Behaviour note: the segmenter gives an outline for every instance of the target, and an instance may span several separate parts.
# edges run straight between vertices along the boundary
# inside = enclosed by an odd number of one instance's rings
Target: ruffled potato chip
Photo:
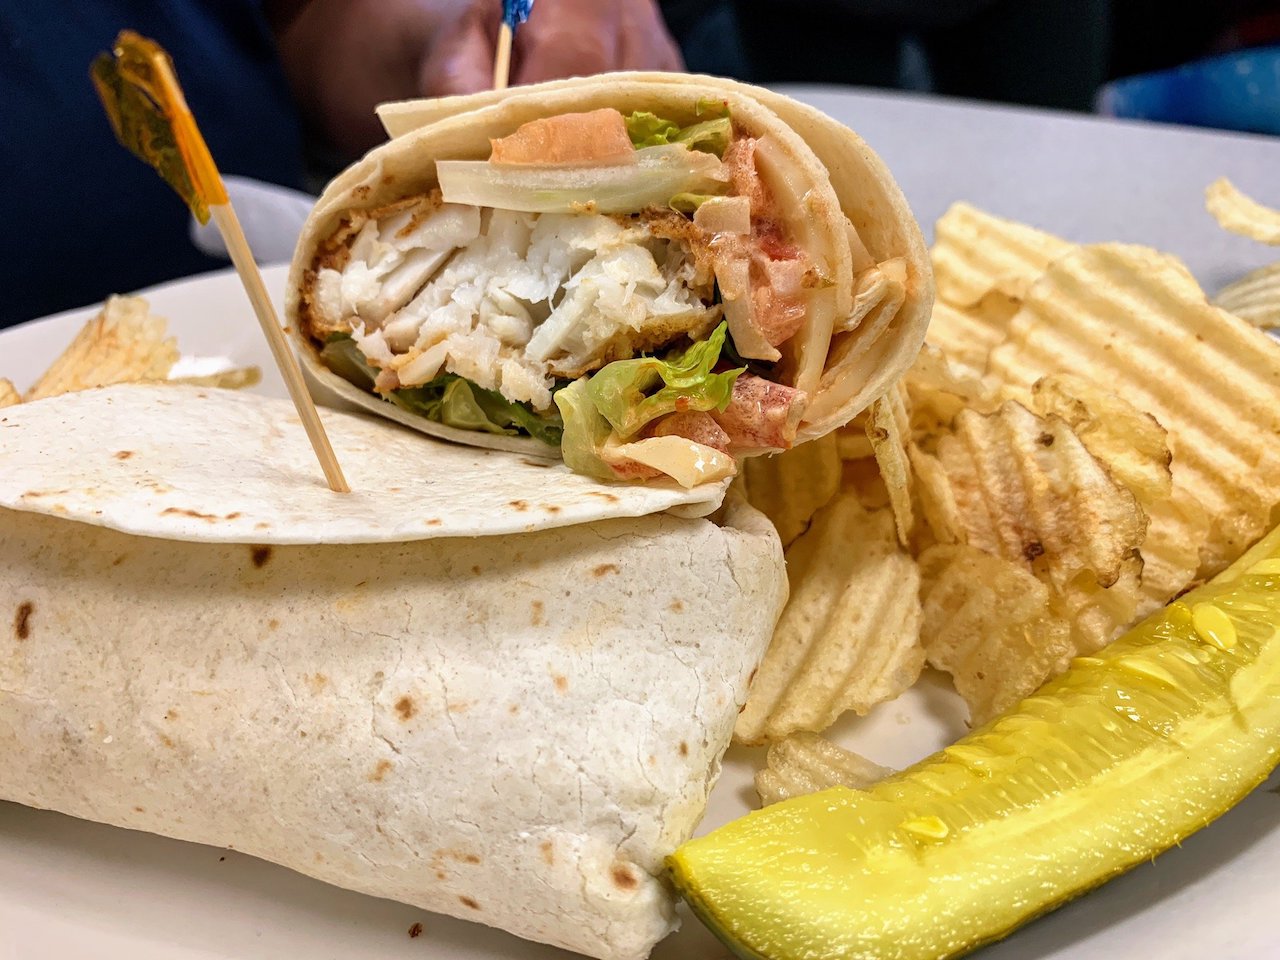
[[[1280,263],[1266,266],[1253,271],[1219,291],[1212,300],[1214,304],[1254,326],[1266,329],[1280,327]]]
[[[956,307],[941,300],[935,301],[925,342],[943,351],[957,371],[966,376],[981,377],[985,371],[990,351],[1005,338],[1009,319],[1017,310],[1018,302],[1004,298],[987,300],[977,306],[964,308]]]
[[[1154,416],[1166,430],[1173,455],[1173,495],[1185,514],[1194,513],[1193,501],[1214,517],[1196,575],[1204,578],[1219,571],[1264,531],[1280,492],[1280,345],[1232,314],[1208,304],[1196,282],[1176,258],[1142,247],[1111,244],[1077,248],[1054,261],[1028,290],[1023,306],[1010,322],[1008,338],[991,352],[989,371],[1016,388],[1030,390],[1038,379],[1051,374],[1072,374]]]
[[[1241,192],[1231,181],[1224,177],[1215,181],[1206,188],[1205,198],[1206,208],[1224,230],[1268,245],[1280,245],[1280,211],[1261,204]]]
[[[913,526],[911,470],[906,447],[910,416],[906,407],[903,389],[899,386],[891,390],[872,404],[866,430],[881,477],[884,482],[894,517],[899,541],[904,547],[908,543]]]
[[[1145,508],[1166,499],[1172,492],[1171,452],[1168,445],[1167,432],[1154,417],[1139,410],[1124,399],[1081,378],[1067,375],[1054,375],[1037,380],[1030,392],[1031,408],[1040,416],[1057,416],[1069,425],[1088,451],[1110,471],[1113,477],[1129,489]]]
[[[920,555],[924,617],[921,636],[930,664],[951,674],[957,689],[969,706],[973,723],[980,723],[1001,712],[1064,670],[1073,656],[1093,653],[1118,637],[1139,618],[1143,599],[1140,588],[1141,561],[1133,555],[1122,564],[1116,582],[1105,588],[1086,570],[1058,589],[1026,570],[1023,566],[964,545],[936,545]]]
[[[839,491],[841,479],[841,459],[838,449],[838,436],[831,434],[769,457],[748,458],[741,466],[748,501],[772,521],[785,548],[806,530],[814,514]]]
[[[1052,608],[1053,592],[1022,564],[994,556],[967,545],[938,545],[923,552],[919,559],[922,580],[923,622],[921,636],[930,664],[951,674],[956,688],[969,707],[973,724],[980,724],[1037,689],[1048,678],[1064,670],[1074,653],[1069,622]]]
[[[791,594],[734,730],[738,741],[751,744],[780,739],[798,731],[821,732],[847,710],[863,714],[876,704],[896,696],[916,681],[925,657],[919,643],[920,609],[916,563],[898,544],[894,519],[891,510],[866,511],[854,491],[846,491],[816,515],[809,529],[787,551]]]
[[[0,408],[11,406],[22,402],[21,395],[10,381],[6,379],[0,378]]]
[[[1117,581],[1123,562],[1135,553],[1146,533],[1146,519],[1134,495],[1115,481],[1060,416],[1040,417],[1010,400],[989,416],[966,410],[957,416],[954,431],[937,441],[937,458],[950,486],[965,543],[1044,575],[1058,590],[1082,572],[1091,572],[1104,587]]]
[[[893,770],[875,763],[814,733],[801,732],[770,744],[766,767],[756,773],[755,784],[763,806],[841,785],[855,790],[864,789],[892,774]]]
[[[1171,453],[1166,430],[1153,417],[1138,410],[1126,401],[1078,377],[1060,375],[1040,379],[1031,390],[1031,402],[1039,414],[1055,414],[1067,421],[1093,455],[1108,468],[1113,477],[1132,491],[1148,516],[1148,530],[1141,546],[1142,559],[1140,616],[1163,605],[1194,582],[1199,564],[1199,548],[1208,535],[1209,517],[1201,505],[1193,498],[1174,490]]]
[[[1072,244],[1044,231],[986,213],[966,203],[961,202],[952,205],[935,226],[935,244],[931,251],[938,299],[956,308],[975,307],[993,291],[1015,300],[1021,300],[1028,288],[1052,260],[1071,249]]]
[[[1075,246],[1053,235],[1019,223],[999,218],[962,202],[954,204],[935,225],[936,242],[931,252],[938,292],[927,335],[928,341],[943,350],[959,372],[980,378],[986,370],[990,351],[1006,338],[1010,320],[1017,311],[1029,288],[1052,261]]]
[[[839,458],[843,461],[856,461],[874,457],[874,448],[867,430],[867,423],[863,421],[853,423],[835,432]]]
[[[906,387],[913,439],[926,438],[950,427],[958,413],[965,408],[982,413],[994,412],[1000,401],[996,385],[963,371],[952,364],[947,353],[927,342],[901,382]]]
[[[1142,558],[1135,552],[1121,564],[1116,580],[1106,587],[1101,586],[1091,572],[1083,572],[1059,589],[1052,590],[1050,610],[1068,624],[1073,653],[1084,654],[1095,652],[1119,637],[1139,619],[1142,606],[1141,576],[1143,569]]]
[[[1072,656],[1094,651],[1118,635],[1136,618],[1142,598],[1140,546],[1147,530],[1146,517],[1135,495],[1090,450],[1061,415],[1038,416],[1015,401],[1005,401],[994,414],[960,411],[951,430],[936,437],[936,457],[916,447],[911,450],[921,508],[938,543],[920,554],[924,616],[922,638],[931,664],[950,673],[978,722],[1002,710],[1063,669]],[[1089,402],[1070,396],[1063,381],[1048,381],[1031,397],[1075,420],[1103,451],[1113,441],[1096,419],[1110,412],[1119,428],[1136,423],[1158,447],[1159,427],[1084,390]],[[1162,447],[1145,459],[1123,460],[1123,466],[1144,481],[1157,482],[1151,462],[1166,463]]]
[[[175,339],[166,336],[166,321],[150,313],[147,301],[139,297],[112,296],[106,302],[102,311],[89,321],[64,352],[30,389],[24,397],[27,401],[93,388],[127,382],[166,379],[179,354]]]
[[[961,543],[965,536],[964,520],[961,516],[952,488],[946,473],[938,459],[913,443],[908,451],[916,483],[916,500],[934,541],[945,544]]]

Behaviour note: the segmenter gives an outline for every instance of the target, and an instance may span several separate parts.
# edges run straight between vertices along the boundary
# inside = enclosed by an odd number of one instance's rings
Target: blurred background
[[[0,167],[6,171],[0,207],[21,228],[0,233],[0,254],[8,277],[0,304],[0,326],[100,300],[109,292],[133,289],[225,265],[189,240],[187,213],[155,175],[116,144],[88,79],[88,64],[124,26],[155,38],[173,54],[190,103],[222,171],[309,193],[383,137],[371,109],[378,101],[482,90],[490,81],[501,0],[22,0],[0,0]],[[1280,0],[540,0],[516,35],[513,83],[615,69],[678,69],[723,74],[756,83],[844,84],[1280,136]]]
[[[724,0],[715,4],[693,0],[664,0],[663,9],[691,69],[725,73],[765,84],[788,81],[854,84],[1078,111],[1098,110],[1122,116],[1280,134],[1280,19],[1280,4],[1274,0],[851,0]]]

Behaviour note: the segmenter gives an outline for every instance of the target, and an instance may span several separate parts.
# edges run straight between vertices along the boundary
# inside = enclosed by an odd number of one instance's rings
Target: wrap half
[[[183,474],[185,509],[204,515],[207,535],[150,511],[133,526],[174,540],[103,527],[102,505],[125,503],[139,481],[169,487],[177,477],[147,468],[171,457],[136,437],[130,458],[95,465],[97,500],[34,496],[0,509],[0,599],[6,612],[0,669],[0,799],[250,853],[338,885],[484,923],[601,958],[641,958],[673,925],[672,897],[658,878],[665,855],[687,838],[700,817],[754,666],[763,652],[786,591],[779,542],[765,519],[738,501],[710,521],[659,514],[508,535],[305,545],[307,523],[284,512],[252,543],[224,542],[224,494]],[[7,412],[6,439],[14,442],[95,411],[104,416],[127,394],[118,389],[71,395]],[[195,434],[216,418],[232,440],[239,424],[251,449],[257,424],[224,395],[197,400],[175,389],[185,402],[153,407],[151,426]],[[86,471],[70,447],[56,445],[40,466],[41,490],[75,488]],[[278,467],[276,494],[285,503],[310,455],[303,449]],[[369,539],[384,533],[372,514]]]
[[[932,304],[932,277],[922,236],[901,193],[881,161],[853,132],[811,108],[769,91],[707,76],[618,74],[548,83],[503,93],[386,105],[379,111],[392,137],[329,184],[303,230],[290,275],[285,305],[307,372],[320,400],[352,403],[449,440],[562,457],[573,470],[603,479],[638,481],[667,477],[687,486],[730,476],[741,456],[774,452],[827,433],[852,419],[906,370],[923,340]]]

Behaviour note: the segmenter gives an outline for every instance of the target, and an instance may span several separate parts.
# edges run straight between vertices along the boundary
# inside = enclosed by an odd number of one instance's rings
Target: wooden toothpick
[[[350,489],[305,383],[298,361],[287,341],[233,206],[229,203],[210,205],[210,213],[224,239],[228,251],[268,342],[270,349],[331,490],[346,494]]]
[[[493,82],[493,89],[498,90],[506,89],[509,85],[510,63],[514,33],[512,26],[504,21],[500,28],[495,55]]]
[[[503,0],[503,20],[498,36],[494,62],[493,89],[498,90],[507,89],[510,78],[510,65],[515,28],[528,19],[533,5],[533,0]]]
[[[215,163],[187,105],[168,54],[158,44],[131,31],[121,31],[111,54],[101,54],[94,62],[90,73],[119,142],[158,172],[181,197],[202,224],[213,218],[222,236],[327,481],[332,491],[345,493],[350,490],[304,381],[299,363],[289,345]]]

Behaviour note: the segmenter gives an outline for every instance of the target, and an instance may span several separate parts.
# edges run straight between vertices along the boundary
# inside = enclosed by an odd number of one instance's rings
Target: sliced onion
[[[828,354],[837,306],[846,309],[852,293],[837,286],[843,278],[852,279],[842,272],[835,240],[824,218],[811,216],[810,193],[812,177],[770,139],[766,137],[757,142],[756,155],[757,167],[772,193],[773,198],[787,225],[793,242],[804,251],[819,274],[834,275],[837,285],[812,291],[808,297],[805,325],[788,345],[788,365],[793,368],[792,380],[798,388],[811,396],[817,390]]]
[[[751,228],[751,210],[749,197],[743,196],[715,197],[707,200],[700,204],[694,213],[693,219],[695,226],[714,234],[724,233],[738,235],[750,234]]]
[[[780,358],[780,352],[769,343],[754,321],[751,294],[749,261],[745,255],[719,258],[714,268],[721,295],[724,314],[735,349],[741,357],[774,362]]]
[[[634,162],[592,166],[502,165],[481,161],[438,161],[435,167],[445,202],[524,212],[569,213],[591,206],[599,213],[634,213],[648,206],[665,206],[673,195],[684,192],[704,194],[724,192],[728,177],[717,157],[675,144],[645,148],[636,152]]]
[[[806,270],[806,264],[800,260],[776,260],[760,255],[757,260],[765,276],[767,286],[779,297],[798,297],[804,292],[803,283]]]

